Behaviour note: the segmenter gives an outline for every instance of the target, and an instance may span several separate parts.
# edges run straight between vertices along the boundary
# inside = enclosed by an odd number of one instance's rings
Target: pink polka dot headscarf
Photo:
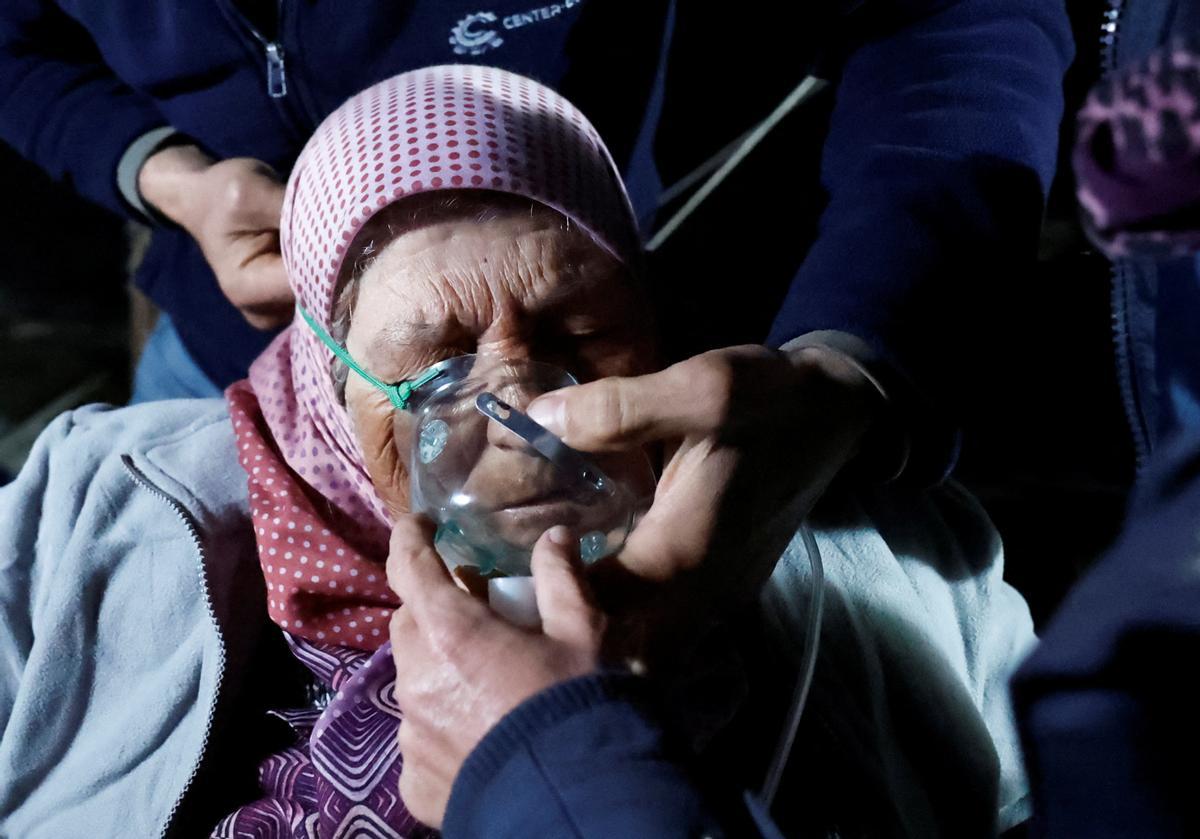
[[[635,264],[640,247],[629,201],[609,153],[589,121],[564,98],[533,80],[494,68],[456,65],[420,69],[388,79],[351,98],[321,124],[301,154],[289,179],[280,226],[284,265],[299,304],[328,330],[341,265],[359,230],[379,210],[410,195],[446,189],[482,189],[522,195],[558,210],[626,264]],[[338,402],[330,372],[331,353],[299,318],[252,365],[249,378],[227,391],[242,460],[250,479],[250,499],[272,618],[287,630],[312,639],[373,649],[383,642],[394,599],[380,571],[390,527],[387,509],[373,488],[344,408]]]

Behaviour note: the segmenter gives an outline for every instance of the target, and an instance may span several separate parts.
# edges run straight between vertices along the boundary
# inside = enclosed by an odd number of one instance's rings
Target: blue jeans
[[[169,317],[162,313],[146,344],[135,372],[133,389],[130,404],[178,398],[207,398],[220,396],[223,392],[199,367],[184,346]]]

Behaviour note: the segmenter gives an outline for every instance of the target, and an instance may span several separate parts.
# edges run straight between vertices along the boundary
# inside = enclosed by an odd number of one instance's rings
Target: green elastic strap
[[[391,404],[398,410],[407,410],[413,391],[427,383],[438,375],[439,371],[432,369],[426,371],[417,378],[390,384],[377,378],[356,362],[349,352],[334,340],[322,326],[316,322],[302,306],[297,305],[297,311],[319,339],[335,356],[371,385],[386,394]]]

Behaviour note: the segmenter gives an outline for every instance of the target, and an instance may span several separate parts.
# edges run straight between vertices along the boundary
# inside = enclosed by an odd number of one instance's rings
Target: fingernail
[[[552,528],[547,532],[547,536],[552,543],[561,547],[568,547],[572,542],[572,535],[569,529],[565,526],[560,525]]]
[[[565,427],[565,403],[562,399],[544,397],[533,401],[528,410],[528,415],[536,422],[554,434],[562,434]]]

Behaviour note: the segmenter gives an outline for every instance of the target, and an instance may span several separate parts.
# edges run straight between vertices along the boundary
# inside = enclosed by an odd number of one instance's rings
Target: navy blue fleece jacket
[[[471,753],[455,780],[443,826],[445,839],[524,839],[529,836],[550,839],[607,839],[613,837],[668,839],[718,839],[725,835],[697,790],[680,767],[680,756],[672,753],[666,735],[642,700],[644,693],[636,676],[598,674],[559,684],[529,699],[504,718]]]

